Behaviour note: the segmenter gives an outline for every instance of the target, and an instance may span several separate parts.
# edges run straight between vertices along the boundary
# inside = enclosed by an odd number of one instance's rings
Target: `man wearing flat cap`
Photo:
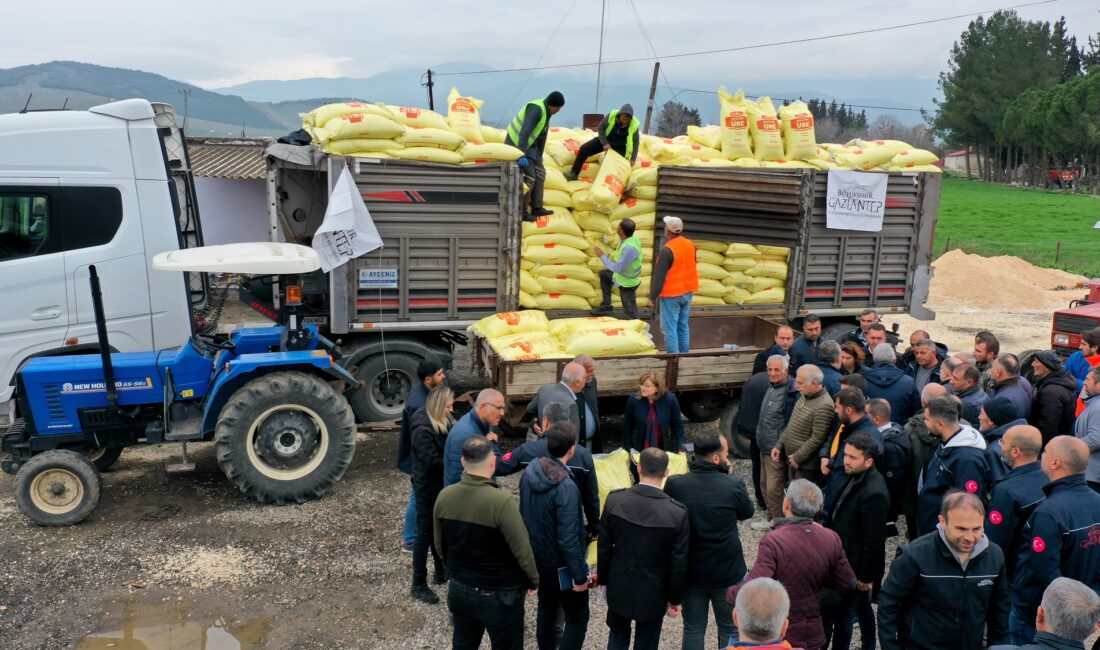
[[[1028,418],[1029,423],[1040,430],[1044,446],[1056,435],[1072,434],[1075,417],[1076,401],[1078,389],[1076,380],[1064,367],[1060,356],[1053,351],[1045,350],[1037,353],[1031,363],[1035,375],[1036,387],[1031,412]]]
[[[661,329],[664,336],[666,353],[685,353],[689,351],[690,343],[689,319],[693,294],[699,287],[695,244],[683,235],[684,223],[678,216],[663,216],[665,242],[658,254],[653,270],[649,299],[659,306]]]

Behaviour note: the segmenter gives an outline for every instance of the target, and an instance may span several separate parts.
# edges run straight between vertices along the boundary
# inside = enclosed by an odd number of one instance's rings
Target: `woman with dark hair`
[[[427,557],[430,549],[435,565],[434,583],[439,584],[446,582],[443,561],[434,545],[433,513],[435,502],[443,486],[443,459],[446,436],[454,423],[453,413],[454,397],[453,391],[444,384],[438,384],[428,393],[424,408],[416,410],[410,419],[411,441],[412,479],[416,498],[418,534],[413,553],[413,571],[411,595],[415,598],[429,604],[439,603],[439,597],[427,586]]]
[[[674,394],[665,390],[662,376],[653,372],[647,372],[640,377],[638,393],[629,397],[625,408],[623,424],[623,448],[639,450],[651,447],[657,447],[669,452],[678,452],[685,448],[684,430],[679,402]]]
[[[856,342],[847,342],[842,345],[840,356],[841,366],[840,371],[842,375],[853,374],[858,374],[863,366],[865,358],[865,354],[862,348]]]

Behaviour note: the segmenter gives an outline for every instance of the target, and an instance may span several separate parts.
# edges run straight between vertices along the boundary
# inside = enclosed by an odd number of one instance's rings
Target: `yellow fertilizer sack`
[[[607,316],[598,316],[596,317],[583,317],[556,319],[550,321],[549,330],[551,334],[561,340],[566,340],[575,332],[578,327],[588,327],[597,328],[605,326],[609,323],[617,323],[618,319]]]
[[[700,263],[707,263],[713,265],[721,266],[725,261],[724,255],[710,250],[702,249],[698,249],[696,255],[696,261]]]
[[[580,148],[585,142],[577,138],[567,137],[562,139],[548,140],[546,145],[545,152],[551,157],[562,167],[567,167],[573,165]]]
[[[541,310],[547,311],[554,310],[586,310],[590,308],[590,303],[585,298],[574,295],[555,293],[546,293],[534,297]],[[576,353],[569,353],[575,356]]]
[[[696,159],[709,160],[716,160],[722,157],[721,150],[696,143],[691,143],[687,145],[681,145],[680,151],[689,156]]]
[[[615,233],[608,215],[594,211],[578,211],[574,213],[574,218],[581,229],[588,231],[609,235]]]
[[[572,209],[572,199],[570,194],[564,191],[555,189],[545,188],[543,196],[543,207],[559,207],[567,209]]]
[[[520,270],[520,285],[521,291],[524,291],[532,295],[536,295],[543,292],[542,288],[535,276],[525,270]]]
[[[761,167],[761,163],[754,158],[744,157],[746,158],[740,158],[732,161],[732,166],[743,168],[757,168]]]
[[[545,293],[555,293],[568,294],[588,298],[592,297],[596,294],[591,282],[571,278],[564,276],[544,276],[539,278],[539,283]]]
[[[451,130],[447,120],[440,114],[430,110],[413,107],[403,107],[388,105],[384,107],[391,112],[397,122],[411,128],[436,128],[446,130]]]
[[[522,257],[541,264],[585,264],[588,259],[588,255],[584,251],[561,245],[551,243],[539,245],[525,245],[521,253]]]
[[[625,327],[607,327],[579,332],[571,337],[565,347],[567,353],[572,355],[587,354],[594,357],[642,354],[654,354],[656,350],[650,336]],[[585,301],[585,309],[589,305]]]
[[[631,174],[631,181],[634,185],[641,186],[651,185],[656,186],[658,181],[658,166],[651,166],[653,167],[635,168]]]
[[[759,259],[758,257],[733,257],[731,258],[727,258],[723,264],[723,268],[729,271],[746,271],[756,266]]]
[[[757,248],[762,256],[772,258],[787,259],[790,249],[786,247],[773,246],[767,245],[758,245]]]
[[[564,175],[560,170],[552,168],[545,168],[546,175],[544,181],[544,189],[548,190],[552,189],[561,191],[571,195],[572,192]],[[517,148],[516,151],[523,155]],[[468,144],[466,148],[470,147]]]
[[[371,139],[351,138],[353,139],[331,140],[323,149],[325,153],[337,155],[352,155],[358,153],[395,151],[403,148],[403,144],[391,139]]]
[[[740,287],[731,287],[729,292],[723,297],[724,302],[727,304],[741,305],[752,296],[752,292]]]
[[[788,268],[786,263],[777,261],[760,259],[754,266],[744,271],[748,275],[754,277],[769,277],[783,280],[787,280]]]
[[[594,181],[590,194],[593,201],[604,211],[609,211],[617,205],[624,192],[630,176],[631,170],[630,162],[613,149],[609,149],[604,155],[599,167],[599,171]]]
[[[582,251],[587,250],[590,246],[589,242],[582,236],[559,233],[550,233],[546,234],[535,234],[523,236],[523,246],[538,246],[546,244],[556,244],[573,248]]]
[[[648,324],[640,320],[619,320],[609,317],[587,317],[589,318],[567,319],[573,321],[568,326],[560,329],[561,333],[558,337],[564,344],[568,344],[572,337],[588,331],[610,328],[621,328],[643,334],[649,334]],[[551,320],[551,333],[554,333],[553,322]],[[600,319],[609,319],[605,321]]]
[[[785,298],[785,291],[781,288],[773,288],[758,292],[752,293],[750,297],[744,300],[741,304],[779,304],[784,302]]]
[[[656,186],[650,185],[645,186],[638,186],[628,191],[629,196],[641,200],[655,200],[657,195],[657,190]]]
[[[718,92],[720,101],[720,140],[722,157],[729,160],[734,160],[753,156],[752,145],[749,123],[749,107],[751,103],[745,99],[743,90],[739,90],[735,95],[730,95],[724,88],[720,88]]]
[[[860,170],[869,170],[887,163],[896,155],[892,150],[885,147],[875,147],[867,148],[851,147],[846,152],[838,154],[838,160],[844,166]]]
[[[730,243],[724,252],[727,257],[758,257],[762,255],[760,249],[753,245],[744,243]]]
[[[464,161],[462,155],[456,152],[438,148],[430,147],[410,147],[389,153],[395,157],[404,160],[413,160],[429,162],[455,164],[460,164]]]
[[[784,288],[786,283],[785,280],[769,277],[753,277],[750,285],[746,287],[748,289],[753,293],[761,292],[767,289],[776,288]]]
[[[382,106],[363,102],[345,102],[324,105],[302,115],[303,125],[309,127],[325,127],[330,120],[346,115],[357,114],[373,114],[393,120],[393,115]]]
[[[655,212],[645,212],[628,217],[634,222],[636,230],[640,231],[647,230],[654,230],[656,225],[656,216]],[[611,218],[611,226],[615,231],[623,218],[616,217],[613,214]]]
[[[724,254],[727,250],[728,245],[725,242],[712,240],[696,240],[694,243],[698,249],[711,251]]]
[[[523,152],[516,148],[502,143],[492,143],[474,144],[467,143],[459,151],[466,162],[477,162],[500,161],[509,162],[517,160],[523,156]],[[547,170],[549,179],[549,170]]]
[[[578,180],[594,183],[599,173],[600,164],[596,160],[590,159],[590,161],[582,164],[581,169],[578,175]]]
[[[784,157],[788,160],[796,160],[816,157],[817,153],[814,128],[814,118],[808,107],[804,102],[796,101],[779,109],[779,116],[781,123],[781,131],[784,148]]]
[[[753,277],[747,275],[741,271],[730,271],[727,277],[721,281],[727,286],[749,286],[754,279]]]
[[[562,276],[586,282],[591,282],[598,279],[591,269],[582,264],[541,264],[534,267],[531,272],[535,278],[556,277]]]
[[[393,120],[376,115],[368,114],[345,114],[328,121],[324,127],[314,127],[310,131],[314,141],[324,145],[333,140],[348,139],[394,139],[402,135],[405,129]]]
[[[690,166],[697,167],[722,168],[734,167],[738,167],[735,161],[732,161],[717,157],[710,159],[703,159],[693,158]]]
[[[706,253],[713,255],[717,255],[710,251],[701,250],[697,252],[697,273],[699,278],[706,278],[720,281],[728,277],[729,272],[720,265],[706,262],[700,260],[699,255]]]
[[[485,125],[481,125],[480,129],[483,142],[487,144],[491,143],[498,144],[504,144],[506,132],[502,129],[499,129]]]
[[[521,290],[519,294],[519,306],[525,309],[537,309],[538,305],[533,296],[526,292]]]
[[[607,454],[593,454],[593,462],[598,487],[599,511],[602,513],[608,495],[613,491],[633,487],[633,477],[630,470],[630,461],[629,452],[623,449],[619,449],[614,452]],[[597,566],[597,542],[591,542],[588,547],[586,563],[591,566]]]
[[[902,167],[910,167],[920,165],[931,165],[939,160],[938,156],[929,151],[921,149],[910,149],[896,153],[890,161],[891,165]]]
[[[469,326],[469,330],[486,338],[493,338],[525,332],[549,331],[549,321],[541,311],[502,312],[488,316]]]
[[[571,196],[572,206],[575,211],[596,211],[596,204],[592,199],[589,189],[581,189],[573,192]]]
[[[907,167],[901,170],[902,171],[912,172],[935,173],[943,174],[943,169],[937,166],[930,164],[926,165],[916,165],[911,167]]]
[[[703,295],[695,292],[692,297],[692,304],[700,306],[719,306],[727,304],[724,299],[725,294],[724,292],[723,297],[717,297],[710,295]]]
[[[690,141],[696,144],[713,149],[720,150],[722,146],[721,132],[721,128],[716,125],[699,126],[689,125],[687,128],[687,135]]]
[[[448,130],[433,128],[408,128],[399,140],[405,147],[431,147],[453,151],[463,146],[464,141],[461,135]]]
[[[702,277],[699,278],[699,289],[694,292],[694,295],[721,298],[729,291],[728,287],[723,284],[718,280]]]
[[[655,201],[650,201],[633,198],[624,199],[612,212],[611,217],[614,222],[628,217],[632,218],[647,213],[654,213],[656,209]]]
[[[381,159],[381,160],[390,159],[395,159],[394,152],[392,151],[388,152],[378,151],[358,151],[349,153],[343,155],[360,158]]]
[[[520,268],[523,270],[527,270],[529,271],[533,269],[538,266],[535,262],[528,260],[524,259],[520,261]]]
[[[452,89],[448,97],[448,112],[447,121],[452,130],[468,142],[475,144],[484,144],[484,140],[481,131],[480,109],[483,104],[482,100],[471,97],[462,96],[456,87]]]
[[[552,214],[538,217],[533,221],[523,221],[521,231],[524,238],[532,235],[551,234],[562,234],[583,237],[583,234],[571,214],[566,211],[560,212],[556,211]]]
[[[784,150],[780,124],[770,97],[760,97],[755,103],[749,103],[749,114],[750,118],[749,127],[753,143],[753,155],[759,161],[776,161],[784,158]]]
[[[547,355],[555,354],[564,356],[564,352],[556,338],[545,332],[526,332],[488,339],[489,344],[502,357],[506,359],[527,358],[527,355],[538,355],[543,358]]]

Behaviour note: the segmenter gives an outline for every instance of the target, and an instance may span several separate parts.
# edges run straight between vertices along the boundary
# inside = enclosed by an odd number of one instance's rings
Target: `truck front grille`
[[[1100,324],[1097,319],[1088,317],[1070,314],[1056,313],[1054,319],[1054,331],[1061,333],[1079,334],[1089,329],[1096,327]]]

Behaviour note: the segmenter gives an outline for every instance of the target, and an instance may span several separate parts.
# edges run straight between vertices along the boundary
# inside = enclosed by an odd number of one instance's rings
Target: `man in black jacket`
[[[835,531],[840,538],[847,558],[857,578],[856,588],[845,597],[836,615],[830,617],[823,610],[826,638],[832,628],[832,648],[849,648],[852,637],[853,623],[858,619],[860,626],[863,650],[873,650],[875,646],[875,622],[871,602],[872,590],[876,588],[884,573],[885,561],[886,524],[890,505],[890,497],[885,480],[879,472],[874,470],[875,459],[878,454],[878,443],[867,434],[857,433],[846,438],[843,455],[844,472],[847,477],[831,509],[825,513],[825,525]]]
[[[487,630],[494,650],[522,650],[524,631],[524,602],[527,590],[538,588],[539,578],[527,531],[518,507],[512,497],[500,488],[492,478],[496,460],[493,443],[485,436],[473,435],[463,443],[461,461],[464,470],[459,482],[444,488],[436,502],[433,515],[435,541],[451,577],[448,594],[448,609],[454,616],[452,643],[455,648],[478,648]]]
[[[925,419],[930,433],[942,440],[942,445],[932,454],[919,480],[920,488],[917,503],[917,516],[918,534],[923,535],[936,530],[937,513],[941,512],[941,500],[944,494],[953,489],[960,489],[983,498],[989,484],[989,470],[987,458],[984,453],[985,443],[980,433],[968,426],[961,425],[958,420],[959,409],[950,397],[942,397],[931,401],[925,408]]]
[[[583,645],[589,617],[588,588],[588,569],[585,560],[587,536],[584,529],[579,489],[570,478],[570,470],[566,465],[577,447],[577,433],[569,423],[559,423],[548,430],[545,436],[548,454],[529,464],[522,476],[520,484],[520,508],[529,536],[539,576],[539,587],[536,626],[536,639],[540,650],[566,649],[579,650]],[[565,627],[559,646],[556,636],[555,624],[559,608],[564,612]]]
[[[794,341],[794,330],[790,326],[782,325],[777,330],[774,338],[775,344],[758,353],[754,360],[753,373],[764,372],[766,369],[768,359],[775,355],[787,358],[790,371],[793,375],[795,368],[793,364],[794,361],[791,355]]]
[[[808,314],[803,318],[802,335],[793,342],[790,350],[792,371],[796,371],[801,365],[816,365],[820,360],[819,351],[823,342],[821,338],[822,328],[820,317],[814,314]],[[829,395],[833,395],[832,390]]]
[[[1083,650],[1085,641],[1095,632],[1100,615],[1100,597],[1088,586],[1076,580],[1062,577],[1055,579],[1044,591],[1041,604],[1037,610],[1036,623],[1037,633],[1033,643],[1025,645],[1005,645],[991,646],[990,650]]]
[[[1000,452],[1002,461],[1008,469],[1007,473],[992,483],[989,499],[989,512],[985,531],[990,541],[1001,548],[1006,557],[1006,574],[1010,582],[1014,579],[1017,554],[1023,540],[1022,529],[1034,508],[1046,497],[1042,488],[1050,481],[1042,471],[1038,458],[1042,445],[1041,435],[1035,427],[1019,425],[1008,429],[1000,439]]]
[[[689,473],[669,477],[664,491],[671,497],[686,506],[690,523],[688,578],[683,600],[684,628],[682,650],[703,650],[709,611],[713,607],[718,635],[718,647],[723,646],[733,634],[732,609],[725,597],[727,588],[743,579],[746,568],[736,522],[752,517],[754,510],[743,481],[730,473],[731,467],[728,461],[728,442],[716,430],[701,432],[695,439],[694,457]]]
[[[1026,416],[1031,424],[1041,431],[1044,444],[1057,435],[1072,434],[1076,413],[1076,401],[1079,391],[1075,378],[1066,371],[1058,354],[1052,351],[1042,351],[1037,353],[1031,364],[1037,381],[1031,413]]]
[[[411,429],[410,422],[412,414],[425,406],[427,396],[431,389],[445,381],[445,375],[442,364],[433,356],[424,359],[418,364],[417,375],[419,382],[411,388],[405,399],[400,426],[397,466],[400,471],[411,476],[412,472],[411,447]],[[410,492],[410,498],[406,508],[401,551],[413,554],[418,531],[415,488]]]
[[[738,435],[749,439],[750,443],[751,476],[757,505],[761,510],[765,509],[766,505],[761,487],[761,467],[760,450],[757,443],[756,432],[765,396],[770,386],[770,380],[767,372],[760,372],[753,375],[746,381],[741,390],[738,412],[733,425],[731,435]]]
[[[639,463],[639,483],[632,488],[613,492],[607,498],[601,520],[601,530],[598,542],[598,584],[606,585],[609,635],[608,650],[628,650],[631,636],[631,623],[636,621],[634,650],[656,649],[659,643],[663,616],[679,616],[687,576],[689,537],[689,521],[686,508],[669,497],[661,488],[661,482],[668,473],[668,454],[661,449],[652,447],[641,451]]]
[[[581,407],[586,405],[585,423],[586,429],[591,428],[591,435],[586,434],[584,440],[579,440],[579,444],[587,447],[591,453],[602,453],[603,448],[600,428],[597,380],[596,375],[596,367],[594,359],[588,355],[577,355],[572,362],[579,364],[584,368],[586,381],[584,388],[579,392],[580,398],[578,402],[578,416]]]
[[[878,612],[879,637],[882,650],[979,650],[989,644],[1005,643],[1008,638],[1009,595],[1002,550],[983,536],[985,509],[978,497],[970,493],[954,491],[943,497],[937,528],[900,548],[880,592]]]
[[[882,436],[866,411],[866,402],[863,395],[856,389],[845,386],[834,399],[835,411],[839,423],[836,432],[826,440],[820,451],[821,472],[825,477],[823,510],[827,513],[831,510],[847,479],[844,460],[845,443],[849,436],[861,433],[867,435],[881,445]]]

